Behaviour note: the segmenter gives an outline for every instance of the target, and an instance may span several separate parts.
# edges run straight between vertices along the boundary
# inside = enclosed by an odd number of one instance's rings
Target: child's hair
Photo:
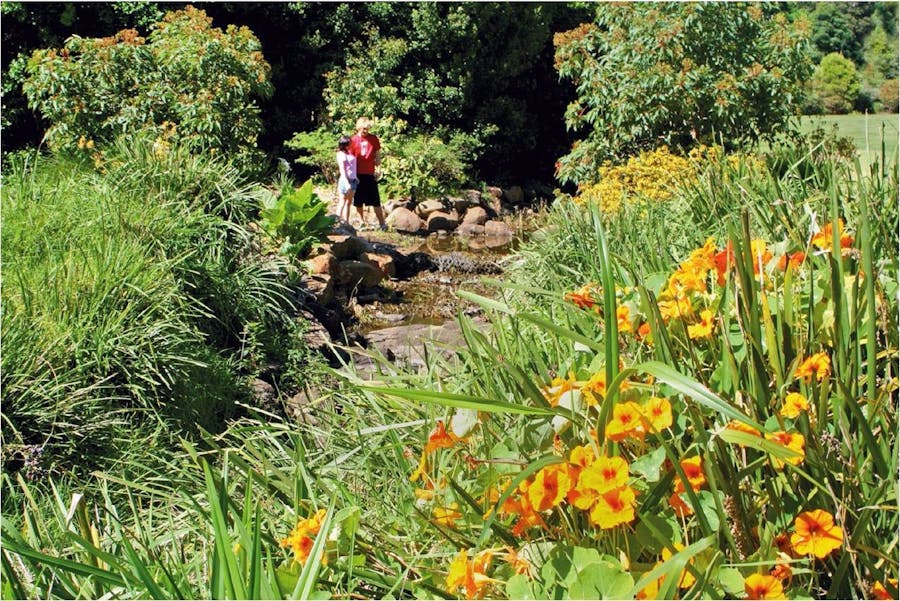
[[[349,136],[343,135],[339,138],[338,143],[338,147],[339,149],[343,149],[348,147],[351,141],[352,140],[348,137]]]

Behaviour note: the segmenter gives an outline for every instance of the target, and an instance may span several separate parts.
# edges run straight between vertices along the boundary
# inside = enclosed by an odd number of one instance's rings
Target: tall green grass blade
[[[533,407],[469,395],[420,390],[411,390],[394,388],[367,386],[360,386],[359,389],[387,396],[393,396],[409,400],[435,404],[447,407],[470,409],[492,413],[508,413],[525,415],[548,416],[557,415],[557,411],[541,407]]]

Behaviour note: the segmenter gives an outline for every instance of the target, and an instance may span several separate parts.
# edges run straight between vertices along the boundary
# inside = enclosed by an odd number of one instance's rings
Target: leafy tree
[[[728,143],[753,141],[777,131],[797,110],[802,94],[801,83],[811,72],[803,23],[795,25],[785,15],[769,7],[715,2],[711,3],[630,3],[597,5],[595,21],[555,36],[556,51],[555,64],[561,77],[571,80],[576,85],[576,99],[569,104],[565,117],[567,126],[585,135],[558,164],[558,177],[565,182],[585,182],[595,178],[599,166],[605,161],[664,144],[684,147],[713,141],[720,136]]]
[[[865,41],[865,61],[878,76],[885,79],[896,78],[898,73],[898,45],[896,36],[890,37],[881,25],[876,25]]]
[[[870,3],[822,2],[816,4],[812,17],[812,28],[811,39],[819,57],[833,52],[842,54],[860,66],[863,62],[863,39],[870,30],[872,25],[870,16],[875,7]]]
[[[897,113],[898,111],[898,105],[900,105],[900,90],[897,89],[900,87],[900,81],[895,78],[885,81],[882,85],[879,91],[879,99],[886,111]]]
[[[338,131],[348,131],[359,114],[369,114],[378,119],[381,133],[438,136],[446,143],[455,132],[465,132],[484,144],[475,161],[480,169],[493,175],[502,172],[518,177],[534,176],[542,164],[549,165],[558,151],[551,142],[567,137],[560,120],[546,118],[550,115],[562,115],[565,103],[563,86],[557,81],[550,62],[552,31],[559,26],[571,26],[588,13],[581,7],[551,4],[463,3],[372,3],[360,17],[367,25],[361,39],[348,41],[345,61],[325,74],[326,113],[321,123]]]
[[[838,53],[830,53],[824,57],[815,72],[812,81],[813,93],[817,96],[826,112],[841,114],[850,112],[853,108],[861,89],[858,72],[855,65],[852,61]]]
[[[240,153],[254,149],[261,126],[259,109],[253,98],[270,96],[269,66],[263,57],[258,40],[249,29],[230,26],[224,31],[211,27],[211,19],[202,11],[190,7],[167,14],[164,20],[156,24],[146,40],[135,30],[125,30],[106,38],[71,37],[60,50],[51,49],[36,51],[28,63],[28,76],[23,87],[31,107],[40,111],[51,125],[45,136],[52,148],[72,150],[110,141],[119,134],[149,127],[160,131],[160,144],[176,140],[193,148],[224,153]]]

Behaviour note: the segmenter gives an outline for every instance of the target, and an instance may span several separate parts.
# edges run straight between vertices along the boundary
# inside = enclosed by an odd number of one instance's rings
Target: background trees
[[[597,4],[594,22],[556,36],[556,66],[560,75],[576,85],[576,99],[566,108],[566,125],[584,135],[560,161],[559,177],[565,181],[584,181],[592,178],[601,162],[663,143],[683,147],[720,138],[735,143],[751,141],[773,132],[797,111],[802,83],[811,72],[804,33],[774,8],[728,3],[655,3],[605,4]]]

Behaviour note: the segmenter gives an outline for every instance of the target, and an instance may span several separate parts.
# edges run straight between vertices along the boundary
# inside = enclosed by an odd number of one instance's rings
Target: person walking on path
[[[373,121],[367,117],[360,117],[356,123],[356,134],[351,138],[350,153],[356,156],[357,162],[357,175],[359,182],[353,202],[364,224],[364,206],[372,206],[381,229],[386,230],[386,226],[378,186],[375,175],[376,168],[380,166],[380,154],[381,144],[378,137],[369,132]]]
[[[338,218],[346,222],[350,221],[350,208],[358,185],[357,172],[357,157],[350,152],[351,137],[341,136],[338,142],[338,147],[336,158],[339,174],[338,184],[339,202],[337,212]]]

